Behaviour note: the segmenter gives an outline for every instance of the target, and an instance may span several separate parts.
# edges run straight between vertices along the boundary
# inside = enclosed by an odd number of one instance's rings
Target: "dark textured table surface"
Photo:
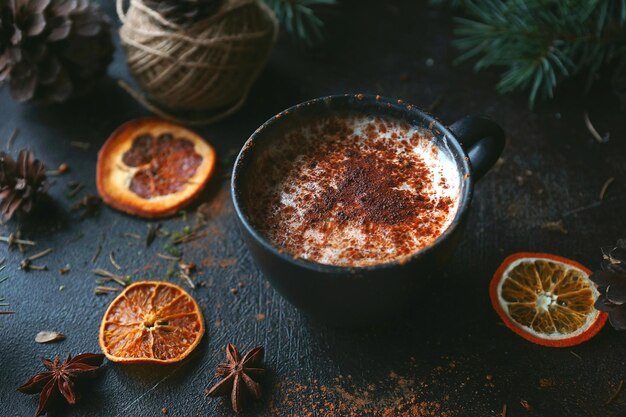
[[[203,396],[228,341],[245,348],[264,344],[269,370],[265,398],[245,415],[310,416],[383,415],[384,409],[416,399],[426,416],[500,416],[505,403],[508,416],[614,416],[626,413],[626,394],[605,405],[626,375],[626,337],[608,326],[590,342],[573,348],[551,349],[530,344],[502,326],[488,299],[488,281],[503,257],[517,251],[546,251],[575,259],[594,269],[600,262],[599,248],[626,236],[626,116],[606,87],[600,86],[583,99],[579,79],[566,84],[554,101],[529,112],[524,94],[501,96],[494,91],[497,72],[474,73],[468,65],[454,66],[456,51],[449,46],[453,24],[448,13],[413,0],[384,2],[348,0],[327,14],[327,43],[306,51],[282,37],[244,108],[230,119],[199,130],[217,149],[224,164],[199,202],[209,202],[211,217],[207,237],[181,247],[185,259],[201,266],[195,279],[207,284],[193,291],[206,317],[207,333],[195,353],[181,364],[167,367],[121,366],[108,362],[81,404],[58,414],[70,416],[158,416],[165,407],[171,416],[233,415],[226,403]],[[374,330],[337,330],[309,321],[270,288],[248,255],[235,224],[226,181],[233,155],[256,127],[276,112],[308,98],[343,92],[373,93],[399,98],[425,108],[438,102],[436,113],[448,124],[468,113],[484,113],[499,121],[508,133],[508,144],[500,164],[478,184],[466,235],[448,269],[426,284],[411,316]],[[72,172],[57,179],[50,192],[53,200],[35,219],[22,225],[23,233],[37,243],[36,250],[54,248],[54,253],[43,260],[50,272],[23,272],[17,268],[23,254],[0,247],[0,256],[8,259],[0,292],[17,314],[0,318],[0,416],[32,416],[37,398],[16,393],[15,388],[41,368],[39,358],[98,350],[97,333],[102,314],[113,296],[94,296],[94,267],[113,269],[107,256],[112,253],[132,279],[166,279],[167,261],[157,258],[165,240],[159,239],[150,248],[123,233],[145,235],[147,222],[103,207],[99,216],[79,222],[68,209],[82,194],[95,192],[94,174],[97,150],[116,125],[147,113],[115,85],[115,79],[128,78],[122,51],[118,49],[108,77],[92,95],[66,105],[49,107],[14,104],[5,90],[0,95],[0,136],[4,142],[14,128],[20,129],[12,151],[28,146],[51,167],[67,161]],[[40,330],[64,331],[68,338],[63,342],[41,346],[33,340]],[[600,132],[611,131],[609,144],[594,142],[582,120],[586,110]],[[196,205],[190,208],[188,219],[172,218],[162,225],[172,232],[194,222]],[[86,189],[72,200],[66,197],[68,182],[83,181]],[[561,220],[568,234],[544,230],[543,223]],[[616,177],[603,202],[597,198],[604,181]],[[90,142],[88,151],[71,146],[70,141]],[[0,229],[5,236],[17,227],[13,222]],[[99,245],[103,252],[94,264],[90,260]],[[519,404],[524,399],[535,409],[530,413]],[[57,271],[68,263],[72,270],[63,276]],[[243,284],[235,296],[231,290]]]

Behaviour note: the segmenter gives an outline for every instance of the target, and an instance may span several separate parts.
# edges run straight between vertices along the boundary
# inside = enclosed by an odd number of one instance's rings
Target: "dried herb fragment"
[[[196,286],[191,277],[191,274],[196,270],[196,266],[194,262],[186,263],[182,261],[178,262],[179,271],[178,276],[191,288],[195,289]]]
[[[99,256],[101,252],[102,248],[102,246],[100,245],[98,245],[95,250],[94,254],[91,259],[91,263],[95,263],[95,262]]]
[[[563,220],[559,220],[557,221],[551,221],[543,223],[541,226],[542,229],[547,231],[560,233],[564,234],[568,234],[568,230],[566,229],[564,225]]]
[[[84,187],[84,183],[77,183],[73,182],[68,185],[68,190],[69,190],[66,194],[66,198],[70,199],[74,198]]]
[[[120,289],[118,288],[102,286],[96,286],[94,292],[97,295],[103,295],[111,293],[115,293],[120,292]]]
[[[104,280],[111,281],[115,282],[121,286],[125,287],[130,284],[131,278],[129,275],[125,276],[118,275],[110,272],[100,268],[98,268],[91,271],[96,275],[103,278]]]
[[[16,234],[12,233],[8,236],[0,236],[0,241],[8,244],[9,249],[12,249],[16,244],[21,245],[33,246],[37,244],[34,241],[19,239]]]
[[[51,253],[54,250],[51,248],[49,248],[36,254],[28,257],[24,259],[20,262],[20,269],[26,271],[35,270],[40,271],[44,271],[48,270],[47,266],[43,266],[33,265],[32,262],[36,260],[44,257]]]
[[[220,364],[215,375],[224,378],[207,392],[207,395],[212,397],[221,396],[230,396],[233,410],[236,412],[241,412],[245,403],[250,397],[256,400],[261,398],[262,392],[260,384],[254,380],[264,374],[265,370],[260,367],[264,354],[264,347],[257,347],[251,350],[247,353],[242,358],[233,344],[228,344],[226,349],[227,363]]]
[[[0,296],[0,307],[8,307],[8,303],[4,302],[4,298]],[[14,312],[8,311],[0,311],[0,315],[5,315],[14,314]],[[3,259],[0,263],[3,267],[0,267],[0,272],[5,266],[4,264],[5,260]],[[5,278],[0,278],[0,284],[7,280],[9,278],[3,277]]]
[[[605,247],[601,248],[603,255],[603,260],[601,264],[601,270],[595,271],[589,278],[595,283],[600,294],[595,304],[595,309],[608,313],[610,322],[613,327],[618,330],[626,330],[626,239],[619,239],[615,246]]]
[[[179,261],[180,259],[180,257],[176,257],[160,253],[157,253],[156,256],[162,259],[173,261]]]
[[[78,213],[79,220],[83,220],[89,217],[95,216],[99,214],[102,201],[99,197],[92,194],[87,194],[81,198],[78,202],[74,203],[71,207],[71,211]]]
[[[160,224],[148,224],[147,226],[148,230],[146,238],[146,247],[149,247],[153,242],[157,236],[160,229],[162,225]]]
[[[111,252],[109,256],[109,259],[111,263],[117,270],[121,270],[122,269],[120,265],[117,262],[114,257],[114,252]]]
[[[76,386],[84,377],[93,376],[103,362],[104,355],[100,354],[85,353],[72,358],[69,354],[65,361],[61,363],[58,356],[52,361],[42,358],[42,362],[48,371],[37,373],[32,377],[23,385],[18,388],[18,391],[27,394],[31,394],[40,393],[39,405],[35,413],[36,417],[41,415],[48,411],[54,401],[63,397],[68,404],[73,405],[78,401]]]

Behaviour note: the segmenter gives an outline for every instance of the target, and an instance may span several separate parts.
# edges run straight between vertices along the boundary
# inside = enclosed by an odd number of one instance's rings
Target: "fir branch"
[[[558,83],[576,73],[584,71],[588,73],[588,88],[603,66],[624,58],[626,45],[626,0],[448,0],[453,5],[457,5],[468,17],[455,18],[456,26],[454,32],[457,37],[453,44],[463,52],[456,62],[473,59],[475,69],[480,70],[490,67],[501,67],[505,69],[497,86],[498,90],[503,93],[519,90],[529,90],[529,104],[532,109],[538,97],[551,98]]]
[[[337,0],[264,0],[267,5],[272,9],[284,29],[296,39],[310,46],[322,40],[324,36],[322,32],[324,25],[323,21],[316,15],[313,8],[322,5],[335,5]]]

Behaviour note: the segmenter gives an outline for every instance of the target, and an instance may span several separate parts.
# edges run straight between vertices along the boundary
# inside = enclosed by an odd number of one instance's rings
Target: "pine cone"
[[[62,102],[72,96],[83,94],[91,88],[97,79],[103,75],[112,59],[113,49],[109,19],[96,4],[88,0],[0,0],[0,84],[9,81],[11,94],[19,102],[31,100],[47,102]]]
[[[169,21],[179,25],[186,26],[190,25],[198,21],[208,17],[218,9],[223,0],[143,0],[144,4],[148,7],[156,11]]]
[[[21,213],[26,214],[31,211],[37,199],[47,190],[46,171],[44,164],[39,160],[35,159],[34,154],[29,150],[21,150],[16,162],[10,155],[0,151],[0,215],[3,221],[10,220],[15,213]]]
[[[594,272],[590,278],[598,287],[600,294],[595,304],[595,309],[609,313],[609,320],[613,327],[619,330],[626,330],[626,239],[620,239],[614,247],[606,247],[602,248],[603,258],[602,265],[602,270]]]

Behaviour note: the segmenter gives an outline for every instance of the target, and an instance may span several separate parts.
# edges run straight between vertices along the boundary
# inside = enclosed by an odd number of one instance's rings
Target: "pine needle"
[[[608,190],[610,186],[614,181],[616,179],[613,177],[611,177],[606,180],[601,189],[599,195],[599,199],[600,201],[604,200],[605,197]]]
[[[332,6],[336,4],[336,0],[264,0],[265,2],[275,14],[281,25],[294,39],[303,43],[308,46],[313,45],[323,39],[323,33],[324,23],[315,13],[314,9],[320,6]]]

